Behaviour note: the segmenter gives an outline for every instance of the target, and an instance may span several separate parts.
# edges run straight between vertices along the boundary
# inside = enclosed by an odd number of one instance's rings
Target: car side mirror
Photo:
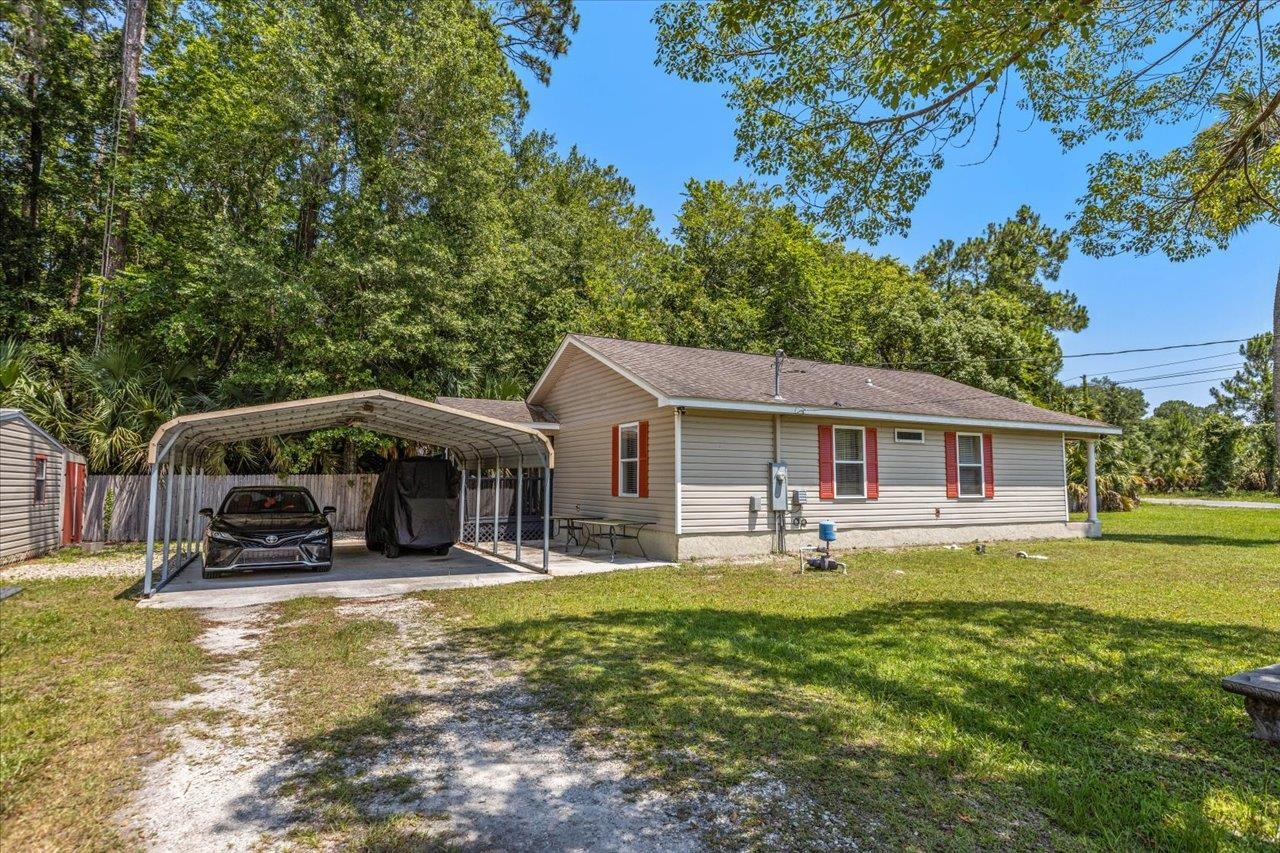
[[[336,508],[332,506],[325,506],[322,510],[322,515],[331,515],[336,513]]]
[[[201,516],[211,519],[213,516],[213,510],[207,507],[199,510],[198,513]]]

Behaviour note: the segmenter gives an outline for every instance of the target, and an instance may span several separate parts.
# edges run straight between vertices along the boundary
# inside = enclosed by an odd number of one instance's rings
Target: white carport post
[[[153,578],[155,547],[156,504],[158,488],[160,460],[152,464],[150,474],[147,531],[146,566],[144,580],[144,594],[150,596],[153,589]]]
[[[194,467],[195,459],[193,454],[188,460],[188,492],[186,537],[187,535],[187,559],[189,560],[193,550],[195,519],[198,517],[195,512],[196,486],[198,474]]]
[[[175,550],[176,560],[180,563],[185,557],[185,544],[184,531],[186,500],[186,475],[185,470],[186,454],[185,450],[177,456],[178,467],[177,475],[178,487],[178,504],[175,533]],[[162,582],[167,576],[169,566],[165,566],[162,575]]]
[[[515,560],[518,564],[521,559],[522,522],[523,506],[522,502],[523,494],[523,456],[517,464],[516,491],[515,538],[514,550]]]
[[[459,520],[458,541],[465,542],[465,522],[467,491],[467,472],[464,466],[462,470],[460,495],[459,496]]]
[[[543,480],[543,541],[542,570],[544,574],[549,574],[550,532],[551,475],[550,461],[544,453]]]
[[[499,546],[499,517],[500,473],[501,469],[495,463],[494,474],[494,492],[493,515],[493,543],[492,548],[494,556],[498,554]]]
[[[174,475],[172,462],[166,463],[165,507],[163,527],[163,538],[162,565],[168,566],[170,557],[171,533],[171,525],[173,505],[173,485]]]
[[[181,434],[181,429],[172,435],[160,449],[151,465],[147,521],[147,540],[143,591],[146,596],[151,596],[155,589],[154,575],[155,537],[159,475],[160,465],[168,463],[170,478],[173,474],[173,461],[169,456],[172,447]]]
[[[474,547],[479,550],[480,532],[481,494],[482,486],[480,458],[477,458],[476,465],[476,485],[475,508],[473,540]]]

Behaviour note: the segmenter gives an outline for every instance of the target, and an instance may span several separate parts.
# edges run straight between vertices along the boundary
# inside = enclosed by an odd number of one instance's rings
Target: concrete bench
[[[1255,724],[1254,737],[1280,744],[1280,663],[1236,674],[1223,679],[1221,685],[1224,690],[1245,696],[1245,708]]]

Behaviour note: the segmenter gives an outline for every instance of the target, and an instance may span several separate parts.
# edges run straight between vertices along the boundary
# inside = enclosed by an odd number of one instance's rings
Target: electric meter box
[[[769,491],[769,510],[776,512],[784,512],[788,510],[788,470],[786,462],[770,462],[769,467],[770,486]]]

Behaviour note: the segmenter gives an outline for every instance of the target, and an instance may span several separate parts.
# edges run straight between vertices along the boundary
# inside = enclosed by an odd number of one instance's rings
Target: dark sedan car
[[[331,506],[319,511],[311,494],[305,488],[280,486],[235,487],[229,491],[216,514],[208,508],[199,511],[210,520],[202,542],[203,576],[207,578],[230,572],[264,569],[304,569],[314,571],[328,571],[332,564],[332,527],[327,517],[335,511]]]

